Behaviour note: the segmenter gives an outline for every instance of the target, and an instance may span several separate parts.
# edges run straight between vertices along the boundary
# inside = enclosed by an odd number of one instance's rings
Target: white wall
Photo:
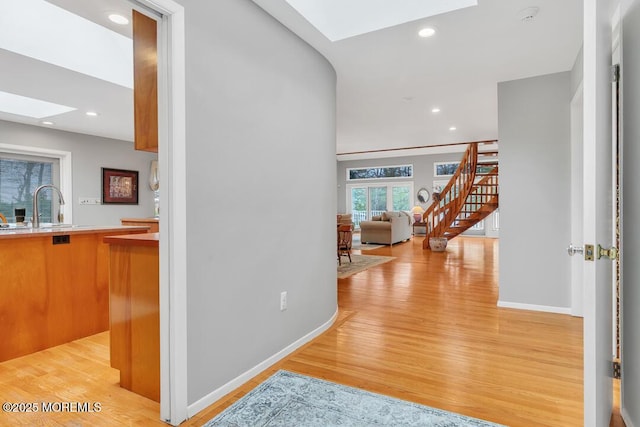
[[[500,149],[500,305],[563,312],[568,313],[571,304],[570,265],[565,249],[570,241],[570,121],[571,77],[569,72],[498,83],[498,117]]]
[[[120,225],[120,219],[126,217],[153,217],[153,194],[148,185],[150,161],[157,158],[156,154],[134,150],[132,142],[105,138],[4,121],[0,121],[0,143],[6,144],[39,147],[72,152],[73,194],[73,223],[81,225]],[[78,199],[82,197],[101,198],[101,167],[139,171],[139,205],[80,205]]]
[[[335,237],[336,189],[335,134],[336,75],[330,64],[319,54],[249,0],[226,0],[208,1],[180,0],[185,9],[186,28],[187,192],[187,246],[188,402],[191,410],[208,403],[224,386],[331,320],[337,309]],[[288,291],[288,310],[281,312],[279,303],[281,291]]]

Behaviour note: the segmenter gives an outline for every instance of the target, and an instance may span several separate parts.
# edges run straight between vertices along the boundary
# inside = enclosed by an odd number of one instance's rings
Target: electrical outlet
[[[281,311],[285,311],[287,308],[287,293],[286,291],[282,291],[280,295],[280,309]]]
[[[82,197],[80,198],[79,199],[79,204],[82,205],[99,205],[100,203],[100,198]]]

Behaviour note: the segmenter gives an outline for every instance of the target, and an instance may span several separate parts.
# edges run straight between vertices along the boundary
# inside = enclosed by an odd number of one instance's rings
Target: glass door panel
[[[360,222],[367,219],[367,208],[368,204],[367,197],[367,187],[352,187],[351,190],[351,207],[352,219],[355,228],[359,228]]]
[[[410,211],[412,207],[411,200],[411,195],[412,191],[410,186],[394,186],[392,189],[392,211]]]
[[[369,187],[369,211],[367,214],[367,220],[374,216],[380,215],[387,210],[387,186],[381,186],[379,187]]]

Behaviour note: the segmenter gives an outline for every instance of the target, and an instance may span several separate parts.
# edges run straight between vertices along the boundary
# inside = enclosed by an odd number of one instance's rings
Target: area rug
[[[354,234],[353,236],[352,245],[352,249],[357,250],[370,250],[379,248],[384,246],[386,245],[376,244],[361,243],[360,238],[360,234]]]
[[[267,426],[324,427],[335,426],[358,427],[367,426],[474,427],[495,427],[500,425],[429,407],[286,371],[280,370],[242,398],[204,425],[204,427],[254,427]]]
[[[394,259],[396,257],[385,256],[363,255],[351,253],[351,261],[350,263],[348,257],[344,256],[342,258],[341,265],[338,265],[337,271],[339,279],[345,278],[357,273],[368,269],[374,266],[388,262]]]

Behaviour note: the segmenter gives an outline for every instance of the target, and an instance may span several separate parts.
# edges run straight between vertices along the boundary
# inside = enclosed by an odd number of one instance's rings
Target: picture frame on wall
[[[102,167],[102,204],[138,204],[138,171],[107,168]]]

